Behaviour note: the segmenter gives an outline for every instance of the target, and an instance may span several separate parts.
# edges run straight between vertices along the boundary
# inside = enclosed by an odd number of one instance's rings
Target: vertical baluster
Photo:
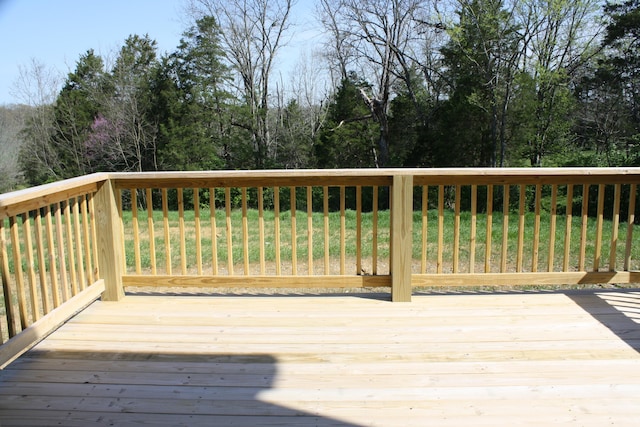
[[[627,229],[626,242],[625,254],[624,267],[624,271],[629,271],[631,267],[631,254],[633,238],[633,232],[635,217],[635,209],[636,199],[637,185],[633,183],[630,187],[630,191],[628,213]]]
[[[290,201],[291,223],[291,253],[292,275],[295,276],[297,275],[297,227],[296,212],[297,208],[296,193],[296,187],[291,185],[290,190]]]
[[[0,221],[0,278],[2,279],[2,283],[4,302],[9,338],[13,337],[21,330],[17,324],[19,318],[18,311],[14,304],[14,295],[16,291],[12,286],[11,273],[10,273],[8,248],[9,242],[7,239],[5,231],[5,220],[3,217]]]
[[[66,302],[69,298],[69,290],[68,273],[66,263],[66,258],[64,240],[63,230],[62,207],[59,202],[56,206],[55,216],[56,222],[56,236],[58,252],[58,258],[60,267],[60,271],[62,290],[62,302]]]
[[[49,269],[52,299],[53,299],[53,308],[57,308],[60,304],[58,274],[56,256],[56,252],[54,242],[54,236],[51,212],[50,206],[45,206],[45,229],[46,229]]]
[[[242,229],[243,251],[243,256],[244,274],[249,276],[249,237],[248,232],[247,201],[247,191],[246,187],[242,187],[241,191],[242,203]]]
[[[162,188],[161,192],[162,196],[163,223],[164,231],[165,262],[166,275],[172,275],[172,260],[170,234],[169,214],[168,207],[168,192],[166,188]]]
[[[216,207],[215,206],[216,201],[215,194],[215,188],[211,187],[209,190],[210,218],[211,228],[212,262],[212,271],[213,275],[219,275],[218,264],[217,241]]]
[[[89,206],[90,214],[91,230],[92,252],[95,263],[94,271],[93,280],[96,281],[101,277],[100,275],[98,257],[97,232],[95,213],[96,211],[95,207],[94,198],[95,194],[91,194],[89,197]]]
[[[259,241],[260,271],[260,275],[266,275],[265,254],[265,234],[264,211],[264,190],[261,185],[258,189],[258,200],[259,232]]]
[[[26,258],[26,266],[28,282],[24,283],[28,286],[28,292],[31,311],[31,324],[40,318],[40,311],[38,302],[37,287],[37,282],[35,270],[35,264],[33,254],[33,242],[29,214],[26,213],[22,215],[22,226],[24,247],[24,251]]]
[[[227,258],[228,274],[233,277],[234,274],[233,246],[232,232],[231,211],[231,202],[230,187],[225,187],[225,204],[226,226],[227,250]]]
[[[45,258],[44,237],[42,230],[42,217],[40,209],[35,211],[34,226],[37,252],[39,282],[40,286],[40,299],[42,303],[43,313],[44,314],[50,313],[51,309],[49,290],[49,284],[47,278],[47,271]]]
[[[71,285],[72,296],[77,295],[78,291],[78,281],[76,268],[75,259],[71,221],[71,213],[70,200],[65,201],[64,214],[66,230],[67,244],[67,253],[69,260],[69,265]]]
[[[455,189],[454,216],[454,231],[453,254],[453,273],[458,273],[459,269],[459,262],[460,240],[460,213],[461,191],[461,186],[456,184]]]
[[[78,198],[73,199],[73,209],[74,236],[76,253],[76,257],[78,276],[78,289],[82,290],[86,288],[86,280],[84,263],[83,258],[83,243],[81,230],[79,202]]]
[[[491,272],[491,264],[492,242],[492,234],[493,212],[493,185],[487,185],[487,201],[486,224],[486,238],[484,266],[484,272],[487,273]]]
[[[22,264],[22,255],[20,247],[19,225],[16,217],[12,216],[10,219],[10,225],[11,243],[13,251],[14,271],[20,320],[20,330],[22,330],[29,325],[27,314],[26,298],[24,276]]]
[[[475,260],[477,237],[477,185],[471,185],[471,213],[470,236],[469,261],[469,273],[474,273],[475,269]]]
[[[88,204],[87,195],[80,197],[80,206],[82,219],[82,223],[83,231],[82,229],[83,250],[84,254],[83,254],[86,278],[85,287],[94,282],[92,270],[93,272],[91,253],[91,242],[90,227],[88,209]]]
[[[437,262],[437,273],[440,274],[443,272],[443,259],[444,237],[444,186],[439,184],[438,189],[438,227]]]
[[[378,258],[377,250],[378,246],[378,196],[378,186],[373,186],[373,195],[372,234],[372,274],[377,276]]]
[[[183,188],[178,188],[177,191],[178,215],[179,223],[179,232],[180,252],[180,256],[181,274],[186,276],[187,272],[187,266],[186,243],[186,232],[185,228],[184,207],[184,192]]]
[[[566,210],[566,221],[564,243],[563,271],[565,272],[569,271],[570,250],[571,244],[572,222],[573,189],[573,184],[568,184],[567,187]]]
[[[619,235],[619,224],[620,210],[621,188],[621,184],[616,184],[614,194],[614,202],[612,223],[611,236],[610,252],[609,267],[609,271],[616,271],[617,246]]]
[[[510,187],[508,184],[503,186],[503,219],[502,236],[502,240],[501,261],[500,272],[507,272],[508,239],[509,228],[510,200]]]
[[[588,216],[589,187],[590,188],[589,184],[584,184],[583,187],[581,217],[581,234],[580,238],[579,261],[579,271],[586,271],[585,261],[586,263],[586,244],[587,238]]]
[[[308,254],[308,275],[313,275],[313,215],[312,192],[312,187],[307,185],[307,198],[306,202],[307,206],[307,232]]]
[[[427,271],[427,261],[428,239],[427,241],[428,233],[428,186],[423,184],[422,188],[421,225],[422,225],[421,232],[421,266],[420,270],[421,274],[425,274]]]
[[[196,256],[196,260],[197,274],[201,276],[203,274],[202,259],[201,225],[200,214],[200,205],[199,188],[193,188],[194,221],[195,236]]]
[[[132,228],[133,226],[133,242],[134,254],[135,270],[136,274],[141,275],[141,267],[140,244],[139,235],[140,235],[138,219],[137,196],[137,189],[131,187],[130,191],[131,197]]]
[[[151,274],[156,276],[157,272],[156,258],[155,237],[155,233],[153,215],[153,194],[151,188],[146,188],[147,215],[149,242],[150,259],[151,269]]]
[[[517,247],[516,268],[516,272],[522,272],[523,264],[524,243],[525,221],[525,213],[526,191],[526,185],[522,184],[519,187],[519,195],[518,238]]]
[[[323,190],[323,209],[324,231],[324,274],[326,275],[330,274],[330,250],[329,217],[329,204],[328,187],[324,185]]]
[[[557,191],[558,187],[556,183],[551,186],[552,191],[550,213],[550,228],[549,235],[548,258],[548,272],[554,272],[555,245],[556,232],[557,214]]]
[[[533,237],[534,238],[533,242],[532,265],[532,271],[537,273],[538,269],[539,249],[540,239],[540,235],[541,221],[540,217],[541,213],[541,198],[542,200],[541,191],[541,185],[537,184],[535,190],[535,217]]]
[[[125,274],[127,270],[126,249],[126,243],[124,226],[123,213],[123,192],[119,189],[115,189],[116,202],[116,206],[118,213],[120,223],[118,229],[119,227],[120,233],[122,246],[120,251]]]
[[[601,258],[603,231],[604,213],[605,185],[600,183],[598,186],[598,198],[597,213],[596,236],[595,244],[594,255],[593,271],[599,271]]]
[[[277,186],[274,189],[274,226],[275,248],[276,270],[276,274],[277,276],[281,275],[281,262],[280,229],[280,198],[279,194],[280,190]]]
[[[345,209],[346,211],[345,202],[346,204],[345,186],[340,186],[340,275],[345,275],[346,265],[346,222]]]

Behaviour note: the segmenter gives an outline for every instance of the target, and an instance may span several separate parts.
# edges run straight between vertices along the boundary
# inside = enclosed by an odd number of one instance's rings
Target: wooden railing
[[[0,274],[2,289],[2,298],[0,308],[0,367],[34,343],[84,305],[99,297],[104,288],[98,265],[95,219],[95,196],[101,183],[108,177],[95,175],[42,186],[0,196]]]
[[[390,286],[388,199],[393,180],[393,176],[369,171],[312,171],[298,172],[275,171],[265,173],[231,172],[182,175],[173,173],[124,175],[114,176],[119,212],[126,217],[122,234],[128,259],[122,261],[126,270],[123,280],[125,286],[284,287],[292,288]],[[379,219],[379,205],[386,206],[386,222]],[[370,233],[363,237],[363,227]],[[363,192],[368,199],[363,205]]]
[[[415,175],[415,184],[422,190],[421,217],[422,230],[419,236],[421,260],[419,272],[411,277],[413,286],[522,285],[619,283],[640,283],[640,240],[634,232],[638,205],[639,169],[507,169],[428,171]],[[462,215],[468,218],[466,229],[459,227]],[[444,236],[448,234],[452,236],[446,245]]]
[[[253,288],[390,287],[393,301],[409,301],[414,286],[520,285],[640,282],[640,248],[635,215],[639,201],[640,168],[614,169],[425,169],[179,172],[127,174],[97,174],[0,196],[0,267],[3,295],[0,319],[1,365],[30,345],[85,304],[102,295],[103,300],[119,301],[126,287],[196,287]]]

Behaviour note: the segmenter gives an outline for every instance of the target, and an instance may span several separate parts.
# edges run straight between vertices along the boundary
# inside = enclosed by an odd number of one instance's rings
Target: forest
[[[44,64],[35,61],[22,69],[23,104],[0,106],[0,192],[100,171],[131,171],[302,168],[461,167],[640,166],[640,0],[604,2],[600,0],[316,0],[313,19],[321,30],[321,40],[300,59],[289,77],[276,72],[283,51],[300,29],[295,0],[185,0],[184,9],[191,22],[173,52],[159,53],[153,35],[130,35],[113,55],[99,55],[92,49],[82,54],[58,86]]]

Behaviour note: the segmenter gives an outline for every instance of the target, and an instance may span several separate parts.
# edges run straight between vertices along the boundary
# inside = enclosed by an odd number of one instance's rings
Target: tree
[[[523,0],[518,9],[518,20],[522,23],[523,39],[522,51],[524,54],[522,62],[522,71],[530,75],[532,84],[517,95],[533,105],[532,114],[526,121],[534,126],[533,131],[522,154],[528,158],[531,166],[542,166],[544,156],[567,149],[572,139],[570,134],[572,117],[571,110],[574,99],[571,92],[584,68],[598,51],[597,42],[600,32],[596,15],[599,0]]]
[[[28,107],[20,106],[4,107],[0,106],[0,154],[0,193],[12,190],[23,181],[17,160],[22,142],[19,134],[24,126],[24,120],[30,112]]]
[[[157,126],[150,115],[151,105],[149,82],[157,64],[156,55],[156,42],[147,36],[132,35],[127,38],[117,57],[112,72],[105,76],[109,91],[98,97],[98,111],[94,116],[85,143],[91,170],[112,171],[132,171],[157,170],[156,150]]]
[[[154,113],[160,128],[159,154],[161,167],[182,170],[229,168],[239,167],[244,164],[242,150],[237,150],[234,141],[236,131],[231,125],[233,105],[233,99],[227,89],[230,78],[228,68],[223,62],[223,53],[220,46],[220,35],[215,19],[209,16],[198,20],[195,25],[185,32],[176,52],[163,60],[153,79]]]
[[[464,138],[467,149],[473,145],[479,146],[472,150],[481,157],[475,157],[479,165],[503,166],[507,141],[506,128],[509,106],[513,97],[514,78],[517,73],[516,69],[521,53],[519,48],[520,38],[513,17],[513,10],[506,10],[502,0],[459,0],[458,5],[458,22],[448,27],[450,42],[442,48],[443,62],[446,68],[446,78],[450,83],[452,92],[448,103],[460,103],[461,105],[447,107],[449,114],[455,113],[459,124],[467,128],[456,135]],[[468,128],[469,122],[475,122],[478,126],[472,128],[475,132]]]
[[[53,123],[54,128],[51,140],[51,147],[57,158],[57,164],[52,166],[52,171],[57,178],[67,178],[83,175],[91,171],[86,143],[95,119],[100,112],[100,108],[112,91],[105,72],[103,59],[92,50],[88,50],[85,54],[81,55],[77,62],[75,71],[68,74],[63,87],[55,102],[53,109]]]
[[[35,185],[61,178],[61,161],[55,148],[52,139],[55,129],[54,104],[61,80],[57,74],[36,60],[32,60],[28,67],[20,67],[20,75],[13,89],[14,93],[25,107],[22,128],[18,136],[21,142],[20,150],[17,157],[20,169],[26,181],[30,184]]]
[[[321,168],[359,168],[374,167],[379,164],[377,157],[376,141],[379,130],[378,124],[370,120],[371,112],[361,101],[361,90],[368,90],[368,84],[358,78],[355,74],[351,74],[349,79],[342,82],[328,108],[327,119],[314,150],[317,166]]]
[[[367,88],[359,87],[360,95],[371,114],[371,118],[377,122],[380,130],[377,143],[376,166],[388,166],[390,158],[389,109],[394,95],[392,91],[397,79],[404,79],[405,86],[413,97],[415,82],[410,79],[413,62],[411,54],[418,35],[424,35],[420,18],[426,5],[422,0],[367,0],[363,1],[349,0],[321,0],[323,17],[322,21],[332,37],[333,54],[338,62],[343,80],[349,66],[355,66],[360,75],[369,76],[375,83]],[[347,55],[353,55],[350,59]]]
[[[419,83],[410,91],[404,81],[398,81],[393,90],[395,94],[390,106],[390,118],[389,122],[390,144],[394,149],[390,152],[390,164],[406,167],[424,167],[433,165],[433,150],[435,141],[431,141],[429,137],[429,125],[433,126],[432,122],[436,108],[435,98],[428,92],[426,83],[422,80],[417,66],[410,80]],[[430,112],[427,121],[424,112]]]
[[[268,159],[274,143],[268,121],[271,89],[270,84],[277,54],[286,41],[290,26],[290,13],[294,4],[294,0],[256,0],[252,1],[240,0],[191,0],[191,13],[198,18],[211,15],[216,18],[220,27],[221,46],[233,70],[237,73],[238,79],[237,87],[246,106],[247,120],[243,122],[237,121],[236,125],[244,127],[250,132],[253,145],[254,163],[256,168],[268,167]]]
[[[581,124],[585,133],[596,146],[599,154],[606,155],[608,165],[631,164],[640,164],[640,72],[640,0],[629,0],[623,3],[607,3],[604,9],[608,22],[602,45],[604,54],[593,73],[585,76],[580,87],[580,94],[584,106]]]

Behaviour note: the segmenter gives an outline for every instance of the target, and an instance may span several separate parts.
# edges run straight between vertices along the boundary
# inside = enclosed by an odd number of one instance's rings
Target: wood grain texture
[[[97,240],[96,244],[99,249],[98,256],[98,260],[104,283],[105,290],[103,298],[108,301],[117,301],[123,298],[124,292],[122,281],[122,277],[125,272],[125,268],[121,252],[123,247],[118,210],[116,206],[115,193],[111,181],[105,181],[96,194],[95,198],[96,212]]]
[[[634,425],[640,415],[637,398],[640,393],[640,318],[640,290],[529,293],[414,295],[411,304],[394,304],[373,294],[322,296],[128,296],[118,303],[96,302],[0,372],[0,420],[8,425],[114,425],[367,426],[415,426],[578,425],[583,426]]]
[[[411,301],[411,279],[412,239],[413,211],[412,207],[413,181],[411,176],[394,176],[392,199],[391,202],[391,208],[394,213],[391,219],[392,223],[391,230],[391,265],[392,287],[392,300],[395,302],[407,302]]]

